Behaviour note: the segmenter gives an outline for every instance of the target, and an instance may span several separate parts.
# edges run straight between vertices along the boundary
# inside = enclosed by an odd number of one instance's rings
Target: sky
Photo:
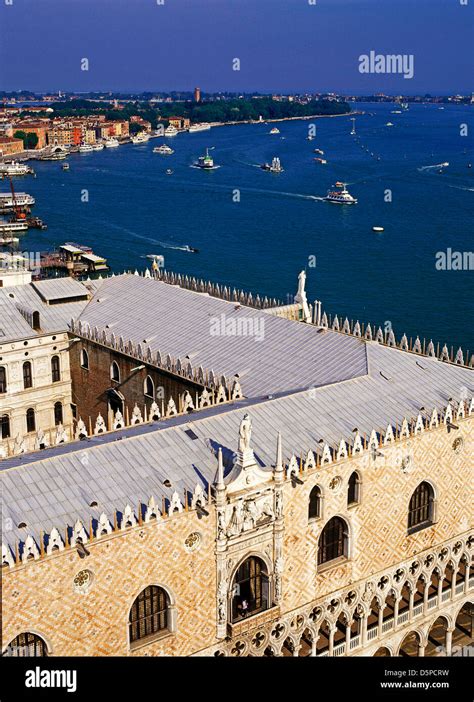
[[[411,94],[437,94],[468,93],[473,90],[474,62],[474,0],[0,0],[0,90],[69,91],[157,91],[190,90],[199,85],[203,91],[317,92],[322,91],[363,94],[379,92]],[[414,75],[411,79],[399,74],[359,72],[359,57],[373,51],[380,55],[397,54],[413,56]],[[237,65],[234,59],[240,59],[240,70],[232,70]],[[81,59],[88,59],[88,70],[80,70],[86,65]]]

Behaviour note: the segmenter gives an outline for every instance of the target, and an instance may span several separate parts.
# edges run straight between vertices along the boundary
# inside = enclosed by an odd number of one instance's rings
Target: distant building
[[[24,150],[23,141],[20,139],[9,137],[0,137],[0,156],[7,156],[11,155],[16,154]]]
[[[169,124],[179,130],[184,130],[190,128],[190,119],[185,117],[177,116],[173,116],[168,118]]]
[[[43,149],[47,144],[47,138],[48,126],[49,126],[47,122],[19,122],[16,126],[16,131],[22,131],[28,134],[33,132],[38,138],[38,142],[35,148],[36,150]]]
[[[198,87],[197,86],[194,90],[194,101],[198,103],[201,102],[201,89]]]

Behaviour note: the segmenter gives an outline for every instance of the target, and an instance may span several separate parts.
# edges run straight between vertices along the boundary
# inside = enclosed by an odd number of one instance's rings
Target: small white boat
[[[384,228],[379,226],[373,226],[372,229],[375,232],[383,232],[384,230]]]
[[[88,144],[81,144],[78,149],[79,153],[86,153],[94,151],[92,145]]]
[[[104,143],[105,148],[114,148],[119,146],[119,142],[114,138],[108,138]]]
[[[172,125],[170,125],[165,129],[164,134],[167,137],[172,137],[177,135],[178,134],[178,130]]]
[[[357,204],[358,200],[351,195],[346,188],[345,184],[338,185],[336,182],[336,187],[339,187],[341,189],[333,191],[329,190],[326,197],[324,199],[329,202],[336,204],[346,205],[350,205]]]
[[[104,149],[104,145],[102,142],[98,142],[94,144],[92,144],[92,150],[95,151],[99,151]]]
[[[62,164],[61,168],[66,171],[70,169],[70,167],[69,163],[66,162]]]
[[[274,157],[272,160],[271,164],[267,163],[262,164],[261,167],[263,170],[268,171],[274,173],[282,173],[284,169],[282,168],[280,160],[278,157]]]
[[[275,127],[271,129],[269,133],[272,134],[279,134],[280,132],[280,130],[276,127]]]
[[[153,148],[153,153],[157,153],[163,155],[170,155],[174,153],[174,149],[173,149],[166,144],[163,144]]]
[[[385,126],[389,127],[393,127],[394,125],[393,123],[389,122],[387,122]]]
[[[198,123],[191,125],[188,130],[189,133],[193,133],[207,130],[211,129],[211,125],[210,125],[206,123]]]
[[[148,134],[144,131],[140,131],[135,135],[131,136],[131,142],[136,145],[137,144],[141,144],[146,143],[149,139],[150,138]]]

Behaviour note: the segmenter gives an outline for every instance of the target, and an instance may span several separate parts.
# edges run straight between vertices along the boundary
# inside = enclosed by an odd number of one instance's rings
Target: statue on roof
[[[239,443],[238,450],[243,453],[250,449],[250,442],[251,438],[252,426],[249,414],[247,412],[241,421],[239,429]]]

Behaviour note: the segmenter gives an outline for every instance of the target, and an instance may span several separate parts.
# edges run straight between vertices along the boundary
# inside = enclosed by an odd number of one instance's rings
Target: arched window
[[[33,384],[32,377],[32,368],[30,360],[23,363],[23,380],[24,388],[26,389],[31,388]]]
[[[163,588],[156,586],[149,586],[140,593],[132,605],[129,616],[129,623],[130,643],[153,636],[161,632],[170,631],[169,621],[169,599],[167,594]]]
[[[348,486],[348,506],[354,505],[360,503],[360,488],[361,482],[360,477],[357,471],[354,471],[351,475],[349,479]]]
[[[318,565],[320,565],[342,557],[347,557],[348,553],[348,531],[347,524],[339,517],[333,517],[326,524],[319,538],[318,555]]]
[[[408,530],[410,533],[420,530],[429,526],[433,523],[434,511],[434,492],[432,487],[427,481],[420,483],[412,495],[409,503],[408,520]]]
[[[4,366],[0,366],[0,394],[2,393],[6,393],[7,391],[7,386],[6,369]]]
[[[32,432],[36,431],[36,429],[35,412],[33,408],[29,408],[28,410],[27,408],[26,416],[27,432]]]
[[[11,434],[10,433],[10,420],[9,415],[6,414],[0,417],[0,439],[5,439],[10,438]]]
[[[60,361],[59,356],[56,355],[52,357],[51,362],[52,382],[59,382],[61,378],[60,377]]]
[[[48,655],[47,650],[47,646],[44,640],[36,634],[27,632],[25,633],[21,633],[10,642],[3,655],[7,657],[45,657]]]
[[[145,396],[152,398],[154,398],[154,385],[153,381],[151,377],[147,375],[144,382],[144,392]]]
[[[115,361],[111,363],[110,372],[110,376],[113,381],[120,382],[120,370],[118,365]]]
[[[89,368],[89,359],[87,351],[83,348],[81,351],[81,367],[88,370]]]
[[[59,401],[55,403],[54,408],[54,417],[55,425],[58,426],[58,425],[63,423],[63,408],[62,403]]]
[[[232,622],[239,621],[249,615],[266,610],[269,606],[269,580],[267,570],[264,563],[260,558],[252,556],[245,560],[237,570],[234,579],[232,590],[233,597],[232,604]]]
[[[310,521],[321,517],[321,505],[322,501],[321,490],[319,486],[314,486],[311,491],[309,497],[308,518]]]

